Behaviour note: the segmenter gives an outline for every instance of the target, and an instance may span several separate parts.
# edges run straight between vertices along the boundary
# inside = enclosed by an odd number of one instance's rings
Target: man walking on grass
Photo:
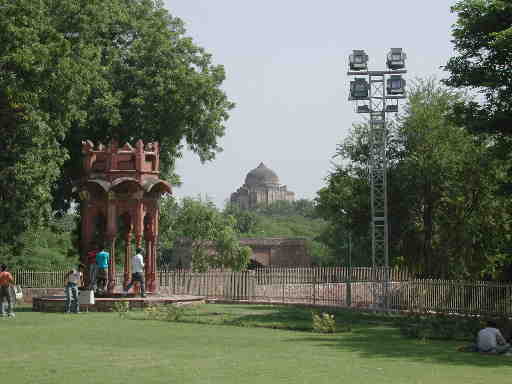
[[[144,272],[144,262],[142,254],[142,249],[137,247],[135,254],[132,259],[132,277],[131,281],[127,286],[124,293],[127,294],[129,290],[133,285],[136,280],[140,283],[141,297],[145,297],[145,292],[144,275],[143,270]]]
[[[10,285],[14,284],[14,280],[11,274],[7,270],[7,266],[3,263],[0,267],[0,316],[5,316],[7,315],[11,317],[15,317],[13,310],[13,299],[11,295],[10,289]],[[4,308],[4,300],[8,301],[7,302],[7,313],[5,313]]]

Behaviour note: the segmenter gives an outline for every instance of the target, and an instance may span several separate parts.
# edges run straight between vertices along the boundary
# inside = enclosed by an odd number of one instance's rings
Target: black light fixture
[[[387,55],[387,65],[389,69],[394,70],[401,69],[405,68],[405,61],[407,56],[406,56],[405,52],[403,52],[402,48],[391,48],[388,54]]]
[[[368,59],[368,55],[366,54],[364,50],[353,50],[353,52],[349,57],[349,66],[351,70],[356,71],[360,71],[367,70]]]
[[[387,94],[390,95],[403,95],[405,92],[406,81],[403,79],[401,75],[391,75],[387,80]]]
[[[351,99],[356,100],[367,99],[369,96],[369,85],[368,81],[364,78],[355,78],[354,80],[350,82],[350,95]]]
[[[368,105],[359,105],[361,106],[357,106],[357,113],[370,113],[370,109]]]

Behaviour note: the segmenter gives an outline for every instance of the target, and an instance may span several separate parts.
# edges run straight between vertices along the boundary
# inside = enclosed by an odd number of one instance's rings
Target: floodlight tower
[[[401,74],[406,74],[405,65],[406,55],[401,48],[391,48],[386,59],[388,70],[382,71],[368,71],[368,64],[369,59],[364,50],[354,50],[349,57],[349,76],[357,76],[350,84],[350,92],[349,101],[356,101],[356,113],[369,113],[370,128],[369,137],[370,156],[369,175],[371,191],[371,224],[372,246],[372,264],[375,272],[377,267],[384,267],[384,273],[373,277],[383,281],[382,291],[379,296],[384,298],[382,304],[386,310],[389,306],[388,300],[389,272],[388,236],[387,181],[387,157],[386,153],[387,145],[386,113],[398,113],[398,101],[405,98],[405,87],[406,83]]]

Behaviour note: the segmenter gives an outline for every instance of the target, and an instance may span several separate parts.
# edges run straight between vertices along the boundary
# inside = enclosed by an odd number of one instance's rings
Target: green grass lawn
[[[185,313],[182,323],[141,319],[140,312],[124,320],[114,313],[88,313],[77,315],[34,313],[20,309],[14,319],[0,317],[0,342],[2,354],[0,361],[0,382],[20,384],[145,383],[312,383],[316,384],[327,383],[408,383],[512,383],[512,357],[483,355],[455,351],[460,342],[424,341],[403,338],[391,321],[368,314],[336,313],[337,319],[341,324],[350,323],[352,331],[328,335],[317,334],[307,331],[259,328],[254,326],[280,327],[284,322],[306,330],[309,319],[309,310],[275,306],[228,305],[208,305]],[[200,319],[204,324],[191,323]],[[221,324],[244,325],[240,326],[216,325]]]

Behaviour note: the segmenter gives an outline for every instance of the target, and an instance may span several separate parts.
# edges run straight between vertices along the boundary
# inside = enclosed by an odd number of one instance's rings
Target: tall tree
[[[508,260],[502,251],[508,244],[508,230],[511,220],[507,202],[498,194],[499,184],[505,174],[504,169],[488,152],[489,143],[483,140],[476,140],[462,128],[449,121],[448,117],[454,105],[460,101],[459,96],[430,80],[417,82],[410,90],[405,112],[394,124],[390,124],[388,156],[390,165],[388,181],[388,190],[390,257],[393,264],[404,264],[417,273],[428,276],[475,277],[484,274],[496,274]],[[334,224],[340,234],[349,230],[354,234],[357,254],[357,244],[368,244],[369,202],[369,187],[367,181],[368,147],[368,129],[366,124],[355,128],[351,136],[340,146],[338,153],[348,164],[339,166],[329,177],[327,187],[319,192],[318,205],[320,214]],[[369,259],[369,251],[360,247],[361,252]]]
[[[241,270],[245,269],[250,259],[251,252],[250,248],[239,245],[238,234],[235,228],[236,223],[234,217],[220,213],[211,201],[203,201],[199,199],[185,198],[178,203],[164,202],[161,207],[172,210],[173,214],[164,213],[166,227],[161,229],[165,239],[172,238],[172,244],[176,244],[177,240],[183,240],[190,242],[192,257],[192,268],[202,272],[210,267],[217,267],[230,268],[234,270]]]
[[[85,139],[106,143],[113,138],[121,141],[156,140],[161,143],[162,168],[164,175],[172,171],[173,162],[187,144],[203,160],[211,160],[220,149],[216,140],[224,134],[224,123],[233,105],[220,88],[225,76],[223,66],[212,64],[212,57],[188,38],[181,20],[170,15],[163,7],[163,1],[143,0],[38,0],[0,0],[0,118],[5,140],[0,143],[0,175],[4,181],[0,189],[0,244],[15,244],[20,234],[49,216],[51,198],[56,209],[66,209],[73,197],[73,183],[81,174],[80,142]]]
[[[446,84],[456,87],[467,87],[483,95],[479,101],[462,101],[457,104],[454,111],[458,121],[473,132],[498,134],[500,136],[512,136],[512,128],[510,124],[512,117],[512,73],[511,69],[512,57],[512,3],[508,0],[464,0],[456,2],[451,11],[456,13],[458,18],[453,30],[453,40],[457,55],[450,59],[445,68],[451,74]]]
[[[402,208],[408,215],[401,225],[400,251],[409,266],[421,273],[432,276],[442,276],[475,277],[482,273],[487,273],[502,262],[502,250],[507,244],[506,232],[510,222],[506,201],[498,195],[499,184],[504,178],[504,168],[491,155],[488,149],[490,141],[476,140],[461,127],[453,124],[447,117],[456,105],[460,103],[462,97],[430,80],[417,82],[410,91],[405,113],[398,122],[398,136],[401,142],[401,159],[397,165],[395,182],[399,182],[397,192],[401,198]]]

